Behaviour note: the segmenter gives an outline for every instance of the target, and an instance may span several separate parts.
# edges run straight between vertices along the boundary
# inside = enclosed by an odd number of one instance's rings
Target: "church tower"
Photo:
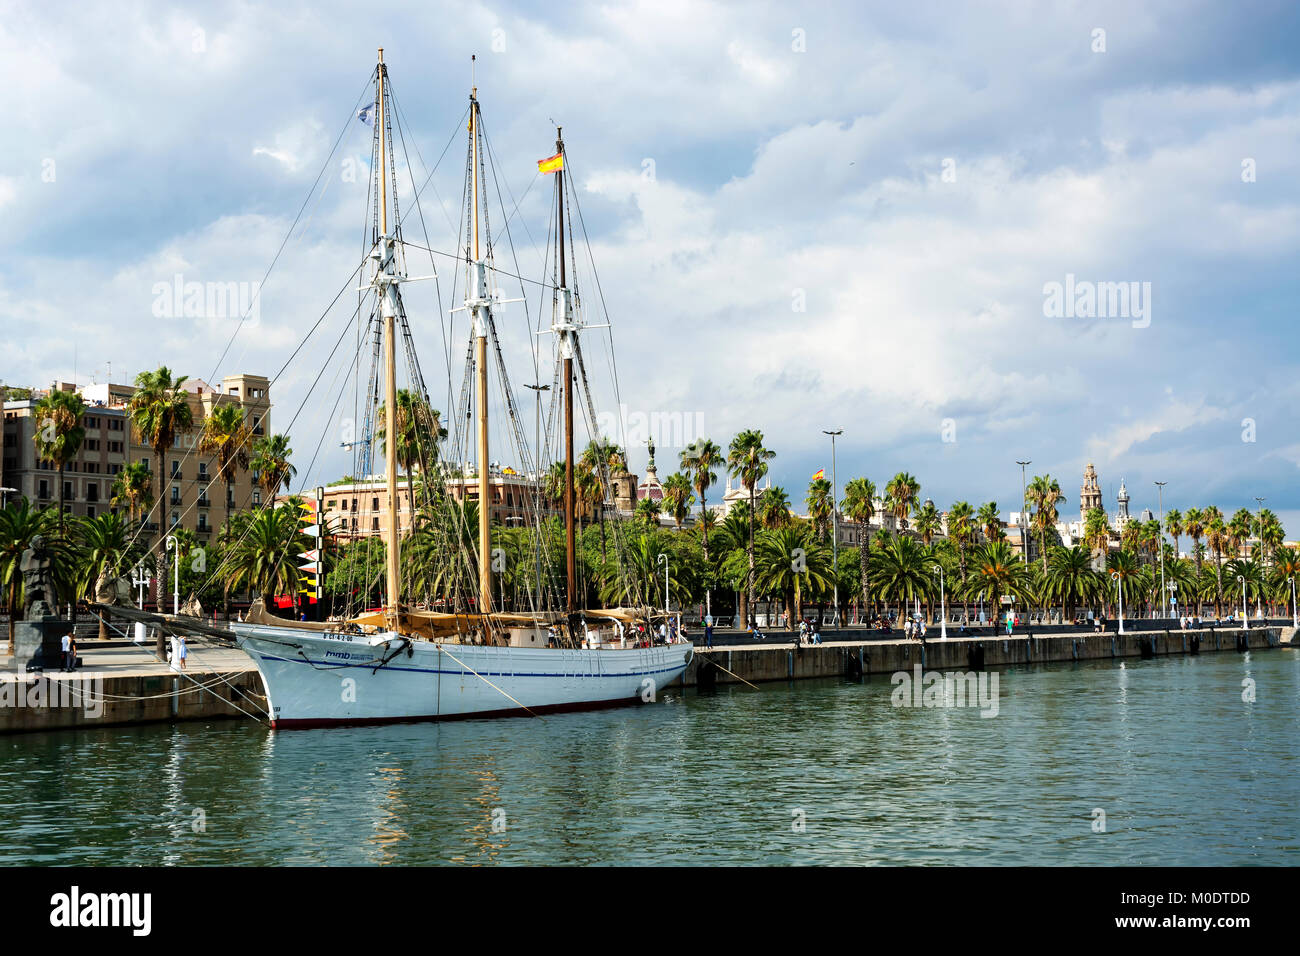
[[[1096,471],[1093,464],[1089,463],[1086,467],[1080,494],[1080,522],[1086,521],[1088,512],[1094,508],[1103,509],[1102,493],[1100,488]]]

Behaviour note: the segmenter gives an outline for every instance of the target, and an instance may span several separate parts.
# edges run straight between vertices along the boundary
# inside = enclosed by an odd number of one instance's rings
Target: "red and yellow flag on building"
[[[538,161],[538,165],[539,173],[545,174],[558,171],[564,169],[564,161],[562,153],[557,153],[551,157]]]
[[[812,477],[813,480],[820,480],[824,479],[824,468],[818,470]]]

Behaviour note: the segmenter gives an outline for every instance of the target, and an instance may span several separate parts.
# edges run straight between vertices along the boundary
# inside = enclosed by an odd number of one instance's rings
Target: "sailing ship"
[[[538,164],[540,172],[554,172],[558,278],[548,285],[552,300],[551,332],[563,398],[565,589],[553,608],[543,607],[540,579],[534,608],[509,613],[494,599],[489,434],[489,339],[494,344],[500,376],[505,374],[495,315],[502,303],[487,225],[484,143],[477,85],[470,91],[466,237],[456,256],[466,283],[461,307],[471,321],[464,393],[473,399],[472,429],[477,447],[477,553],[467,548],[462,557],[477,573],[477,594],[459,607],[417,606],[401,602],[403,536],[399,527],[397,341],[414,348],[402,298],[402,285],[419,277],[408,277],[395,182],[388,183],[393,160],[391,87],[381,48],[375,73],[373,172],[376,213],[368,262],[376,368],[382,366],[383,405],[376,414],[384,430],[384,488],[388,505],[382,528],[385,555],[383,607],[327,622],[287,621],[262,612],[231,625],[237,645],[255,662],[266,688],[272,725],[278,728],[532,714],[655,701],[658,692],[682,675],[694,655],[691,643],[683,638],[655,641],[652,615],[642,601],[614,608],[578,607],[574,434],[575,382],[583,375],[581,302],[571,283],[565,249],[565,150],[561,130],[557,130],[556,155]],[[607,496],[610,485],[609,466],[602,460],[598,473]],[[518,424],[512,397],[502,381],[511,424]],[[541,447],[532,460],[534,481],[541,484]],[[540,537],[540,507],[531,516]],[[419,369],[411,354],[406,367]]]

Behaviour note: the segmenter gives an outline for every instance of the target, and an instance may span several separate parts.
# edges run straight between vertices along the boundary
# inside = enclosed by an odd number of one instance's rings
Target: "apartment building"
[[[270,433],[269,380],[263,376],[240,374],[224,377],[219,388],[196,379],[184,383],[194,424],[167,454],[161,482],[155,475],[153,491],[155,501],[145,528],[150,535],[176,527],[192,529],[202,542],[210,539],[232,511],[262,504],[256,472],[240,470],[228,494],[224,481],[216,481],[216,465],[212,458],[197,453],[204,422],[215,406],[233,403],[243,407],[254,438]],[[133,433],[126,408],[136,389],[130,385],[102,383],[78,387],[70,383],[57,383],[57,389],[79,392],[87,407],[83,417],[84,439],[77,456],[66,464],[63,479],[64,510],[69,514],[91,517],[114,510],[112,486],[123,467],[130,462],[141,462],[153,473],[157,467],[153,449]],[[2,472],[4,484],[42,508],[58,505],[58,470],[52,462],[39,460],[34,439],[38,426],[34,409],[45,392],[33,390],[31,398],[4,402]]]

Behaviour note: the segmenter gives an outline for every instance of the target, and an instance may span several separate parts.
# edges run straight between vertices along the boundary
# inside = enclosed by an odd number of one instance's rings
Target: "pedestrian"
[[[68,633],[63,636],[61,643],[63,654],[63,670],[69,672],[74,671],[76,666],[76,652],[75,635],[71,628]]]
[[[705,625],[705,630],[706,648],[712,648],[713,626],[711,620]]]
[[[1008,611],[1006,618],[1006,633],[1009,637],[1013,634],[1014,620],[1012,613]]]
[[[177,656],[180,669],[185,671],[188,652],[184,635],[179,635],[177,639]]]

